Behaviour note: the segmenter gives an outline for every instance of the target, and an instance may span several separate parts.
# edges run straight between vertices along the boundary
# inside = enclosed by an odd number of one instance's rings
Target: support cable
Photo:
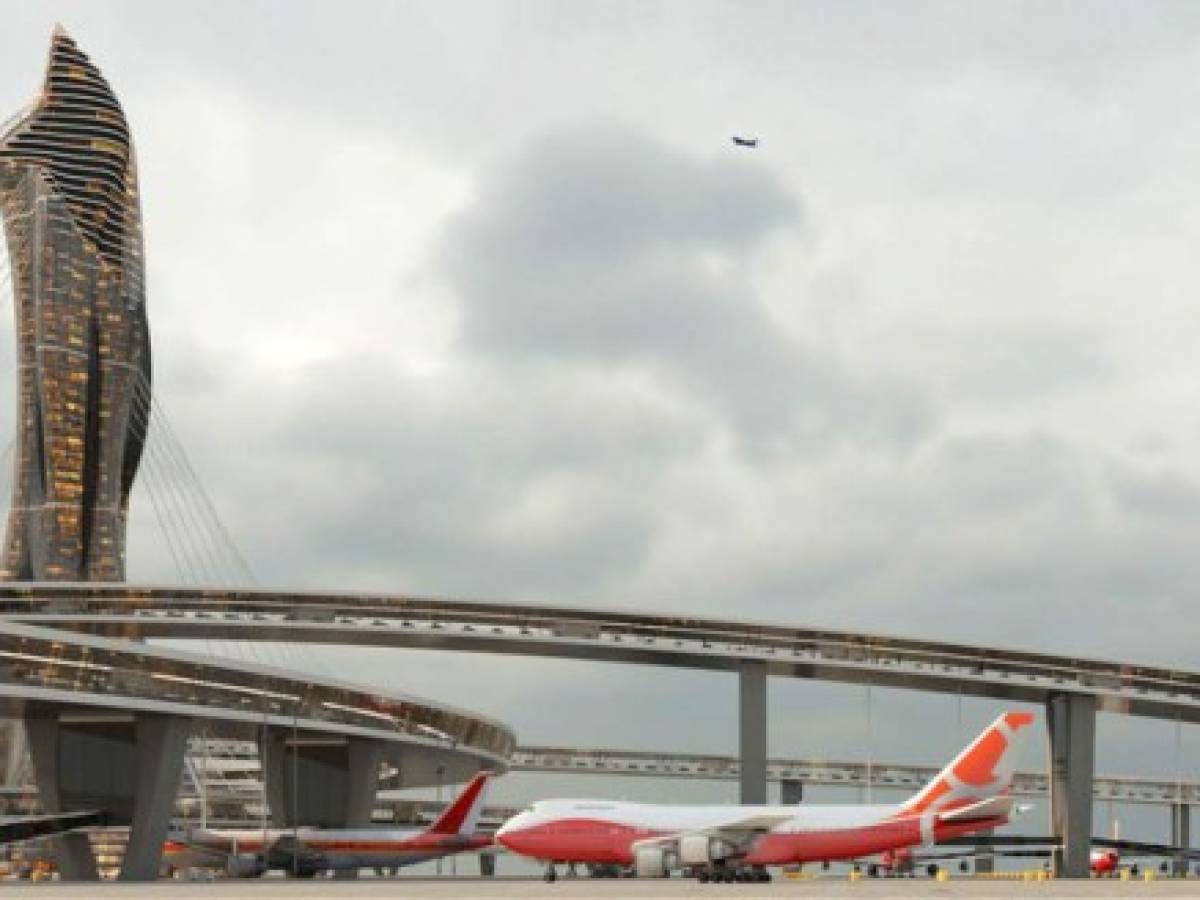
[[[872,698],[872,686],[868,684],[866,688],[866,741],[867,755],[865,771],[866,784],[865,803],[870,806],[872,802],[873,751]]]
[[[151,393],[150,398],[157,421],[161,423],[170,444],[175,450],[182,469],[190,484],[195,491],[200,509],[207,517],[215,536],[219,537],[240,575],[252,584],[258,584],[253,572],[217,513],[215,507],[190,461],[161,402]]]
[[[151,448],[151,453],[172,473],[171,486],[177,504],[179,521],[189,520],[184,529],[203,564],[212,584],[236,582],[238,567],[247,572],[249,568],[241,558],[207,498],[181,444],[175,437],[167,422],[163,405],[155,399],[145,378],[140,373],[134,387],[140,410],[146,413],[147,446]],[[222,655],[245,659],[258,663],[267,663],[287,667],[288,659],[281,649],[267,643],[261,648],[255,642],[221,641],[217,645]],[[234,553],[227,552],[232,546]]]
[[[198,586],[204,574],[197,572],[197,561],[191,543],[187,538],[187,529],[181,518],[181,513],[173,499],[173,493],[170,488],[171,482],[157,451],[149,439],[149,424],[144,407],[140,404],[140,400],[135,393],[135,401],[137,405],[131,406],[131,410],[138,420],[138,424],[146,435],[142,457],[142,461],[150,478],[157,482],[166,502],[163,507],[168,511],[165,517],[169,523],[167,531],[175,535],[186,570],[185,583]]]
[[[158,443],[149,439],[152,410],[149,399],[139,380],[133,383],[133,393],[144,413],[144,425],[146,436],[146,445],[163,459],[171,474],[170,485],[179,507],[180,521],[186,520],[184,527],[191,545],[195,550],[199,566],[210,586],[216,586],[220,581],[220,564],[205,541],[203,527],[196,519],[192,510],[187,502],[185,493],[178,477],[178,465]]]

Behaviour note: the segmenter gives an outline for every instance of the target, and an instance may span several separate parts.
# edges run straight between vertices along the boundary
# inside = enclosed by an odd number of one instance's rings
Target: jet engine
[[[737,855],[737,848],[727,841],[704,834],[688,834],[681,837],[679,841],[679,857],[682,864],[690,866],[701,865],[707,865],[714,862],[720,862]]]
[[[227,857],[226,862],[226,872],[230,877],[241,878],[257,878],[262,876],[267,870],[265,861],[261,855],[255,854],[234,854]]]
[[[656,878],[669,877],[670,873],[678,866],[678,857],[671,848],[658,846],[638,847],[634,855],[634,870],[637,877]]]

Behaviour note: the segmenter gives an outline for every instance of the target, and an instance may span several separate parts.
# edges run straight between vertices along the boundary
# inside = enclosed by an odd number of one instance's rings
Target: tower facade
[[[129,495],[143,450],[149,414],[151,359],[145,304],[141,217],[134,154],[127,121],[111,87],[64,30],[54,30],[44,85],[32,102],[0,128],[0,209],[10,262],[16,323],[18,392],[12,496],[0,569],[0,579],[104,581],[124,579],[126,522]]]

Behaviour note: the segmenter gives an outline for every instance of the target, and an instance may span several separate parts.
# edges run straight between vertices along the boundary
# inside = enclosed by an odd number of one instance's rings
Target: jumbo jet
[[[555,880],[555,863],[614,864],[631,867],[639,877],[664,877],[680,869],[703,881],[768,880],[767,866],[860,858],[934,842],[1004,825],[1016,810],[1009,792],[1024,738],[1034,719],[1030,712],[1009,712],[1000,716],[919,793],[897,805],[707,806],[657,805],[601,800],[542,800],[507,821],[496,834],[496,841],[512,852],[547,863],[546,880]]]
[[[238,877],[258,877],[270,869],[280,869],[307,879],[328,870],[356,870],[360,868],[390,868],[414,864],[465,851],[479,851],[492,845],[492,835],[476,831],[487,789],[494,772],[484,771],[477,774],[428,829],[322,829],[318,828],[218,830],[199,829],[171,832],[164,848],[164,860],[175,868],[216,868]]]

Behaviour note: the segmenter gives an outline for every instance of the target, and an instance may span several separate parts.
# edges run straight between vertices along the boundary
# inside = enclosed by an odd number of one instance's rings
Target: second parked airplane
[[[554,880],[556,863],[614,864],[632,867],[639,876],[661,877],[681,868],[702,880],[767,879],[766,866],[858,858],[942,840],[1006,824],[1015,809],[1009,791],[1025,733],[1034,720],[1029,712],[1010,712],[1000,716],[919,793],[899,805],[704,806],[656,805],[598,800],[543,800],[509,820],[496,834],[496,840],[509,850],[547,863],[546,880]]]
[[[276,868],[310,879],[320,872],[374,867],[389,868],[410,865],[465,851],[479,851],[492,845],[492,836],[476,830],[492,772],[479,772],[428,829],[367,828],[363,829],[321,829],[317,828],[217,830],[199,829],[171,833],[164,847],[164,860],[176,868],[217,868],[237,877],[256,877]]]

